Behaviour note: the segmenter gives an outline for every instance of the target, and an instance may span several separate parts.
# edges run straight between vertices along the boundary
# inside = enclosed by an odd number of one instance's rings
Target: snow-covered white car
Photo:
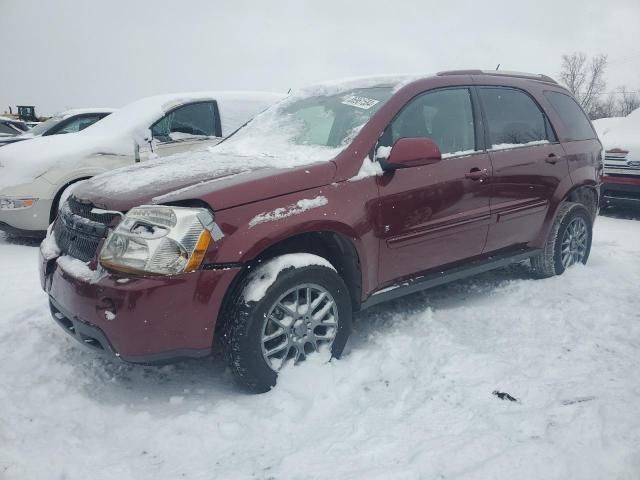
[[[34,126],[30,129],[27,128],[19,132],[14,136],[6,138],[0,138],[0,146],[8,144],[32,139],[36,137],[72,133],[81,131],[115,111],[113,108],[84,108],[78,109],[66,110],[55,115],[45,121]]]
[[[605,149],[603,182],[602,189],[602,201],[604,205],[629,205],[640,206],[640,109],[636,109],[626,117],[606,118],[597,120],[593,122]]]
[[[284,97],[280,94],[263,92],[202,92],[164,95],[145,98],[132,103],[78,133],[42,137],[0,148],[0,230],[19,236],[43,236],[56,215],[60,198],[71,185],[101,173],[138,162],[185,151],[204,149],[213,146],[270,105]]]

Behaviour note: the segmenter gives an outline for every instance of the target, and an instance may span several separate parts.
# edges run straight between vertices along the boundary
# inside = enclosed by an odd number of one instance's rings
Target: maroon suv
[[[275,384],[279,370],[318,350],[339,357],[350,333],[352,313],[384,301],[526,259],[537,277],[557,276],[573,264],[587,261],[599,198],[602,147],[587,117],[566,90],[546,76],[471,70],[445,72],[426,78],[372,78],[320,85],[290,97],[266,111],[220,145],[205,153],[177,156],[100,175],[80,185],[65,204],[42,245],[41,278],[55,321],[85,345],[132,363],[151,363],[209,355],[213,349],[223,349],[234,376],[253,391],[265,391]]]

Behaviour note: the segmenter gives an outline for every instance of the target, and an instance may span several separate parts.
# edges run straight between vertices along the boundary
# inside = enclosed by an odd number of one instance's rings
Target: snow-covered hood
[[[10,186],[28,183],[45,173],[52,168],[68,164],[72,165],[82,159],[95,155],[134,155],[133,139],[121,139],[110,136],[91,135],[83,131],[61,135],[54,135],[34,138],[29,141],[19,142],[6,145],[0,148],[0,189]]]
[[[621,117],[600,119],[593,122],[599,137],[607,151],[616,148],[620,148],[628,151],[627,160],[640,160],[640,109],[636,109],[626,117]]]
[[[180,154],[119,169],[99,175],[84,182],[74,189],[73,195],[81,201],[87,201],[101,208],[122,211],[127,211],[134,206],[153,203],[166,203],[190,199],[199,199],[207,201],[217,210],[252,201],[327,184],[332,180],[336,170],[334,162],[323,162],[286,168],[281,166],[271,157],[251,157],[217,152],[213,148],[208,151]],[[256,183],[260,184],[259,188],[254,188]]]

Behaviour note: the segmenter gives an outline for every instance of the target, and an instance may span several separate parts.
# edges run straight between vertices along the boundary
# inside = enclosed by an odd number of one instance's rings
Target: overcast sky
[[[585,1],[581,0],[492,1],[312,0],[283,1],[273,0],[139,0],[0,0],[0,28],[1,62],[0,75],[0,112],[18,104],[36,105],[38,114],[50,114],[66,108],[94,106],[121,106],[140,97],[167,92],[230,89],[285,91],[321,80],[378,73],[426,73],[455,68],[496,68],[537,72],[558,76],[561,54],[580,50],[588,54],[607,53],[610,60],[607,77],[610,91],[625,83],[629,89],[640,90],[640,0]]]

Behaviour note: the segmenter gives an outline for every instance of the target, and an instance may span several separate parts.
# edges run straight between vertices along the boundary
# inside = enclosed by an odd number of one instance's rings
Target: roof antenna
[[[500,67],[500,63],[496,66],[495,70],[498,71]]]

